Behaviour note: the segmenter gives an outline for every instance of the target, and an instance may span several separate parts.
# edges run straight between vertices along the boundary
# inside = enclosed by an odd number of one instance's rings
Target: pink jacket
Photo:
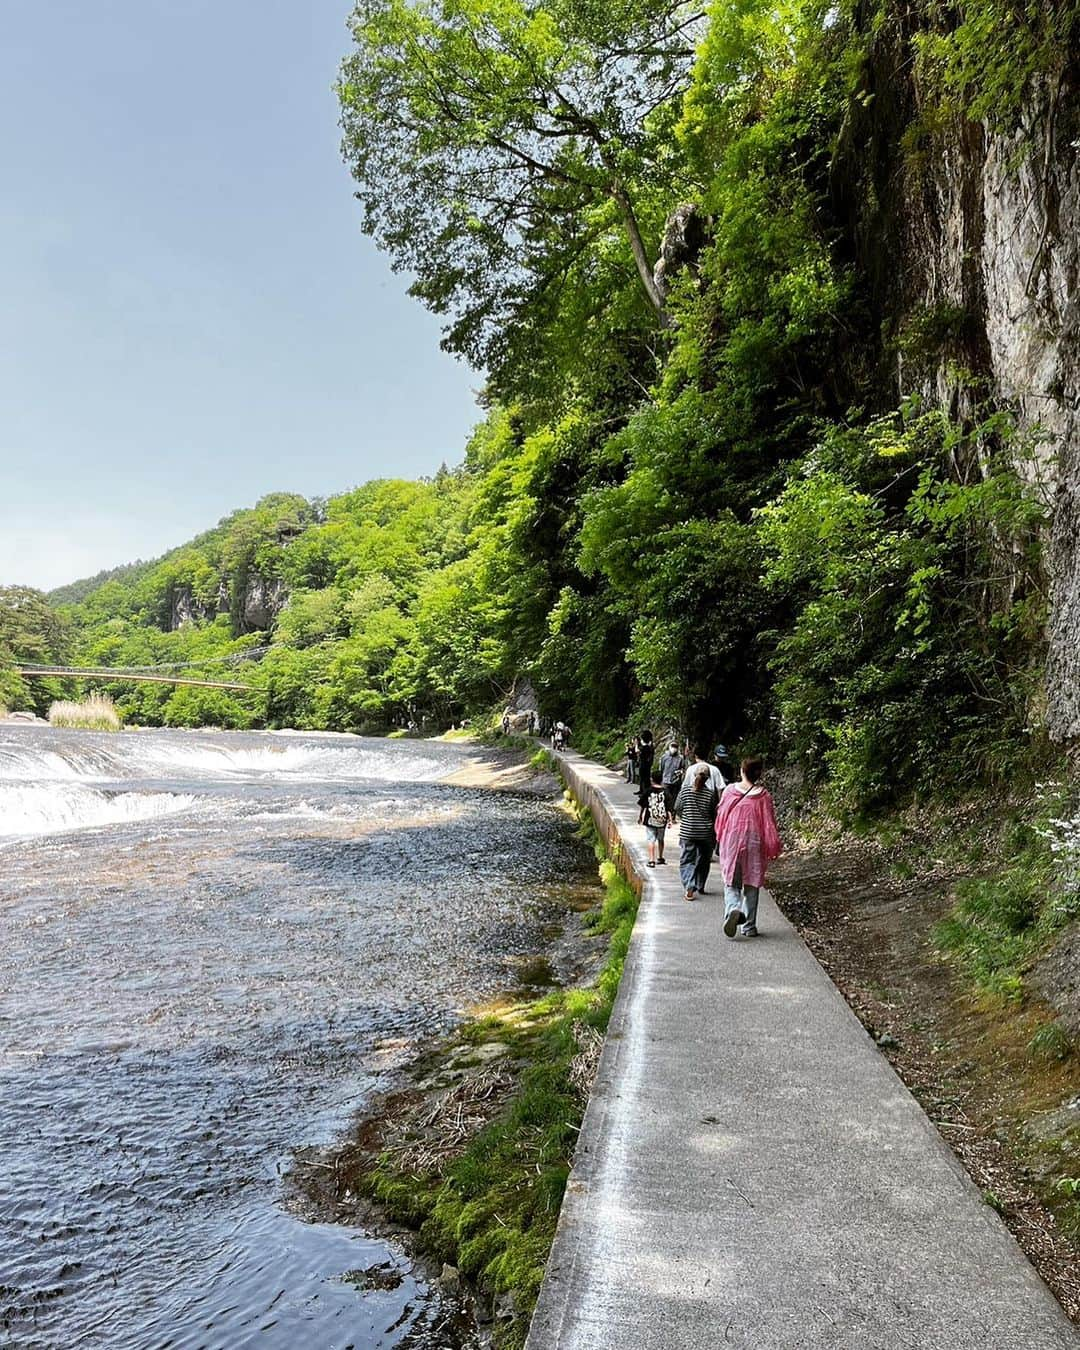
[[[744,885],[759,886],[764,884],[768,863],[780,855],[781,847],[772,799],[766,788],[754,787],[749,791],[741,784],[730,784],[724,790],[716,817],[716,835],[719,847],[720,866],[725,882],[732,883],[737,865],[741,867],[741,880]]]

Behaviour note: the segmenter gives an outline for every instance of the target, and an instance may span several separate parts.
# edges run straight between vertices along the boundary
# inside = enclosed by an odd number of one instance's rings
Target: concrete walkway
[[[605,837],[619,831],[646,881],[639,918],[527,1350],[720,1350],[724,1347],[851,1350],[922,1347],[928,1350],[1076,1350],[1080,1336],[794,930],[765,896],[759,915],[760,939],[728,941],[722,934],[722,887],[688,904],[677,879],[677,843],[669,837],[667,868],[648,871],[631,791],[618,775],[568,753],[562,767],[575,794],[590,806]]]

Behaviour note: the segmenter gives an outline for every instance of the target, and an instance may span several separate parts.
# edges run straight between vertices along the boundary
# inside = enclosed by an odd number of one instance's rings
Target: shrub
[[[52,726],[103,731],[120,731],[122,724],[121,719],[111,698],[106,695],[95,693],[78,702],[66,700],[53,701],[48,712],[48,721]]]

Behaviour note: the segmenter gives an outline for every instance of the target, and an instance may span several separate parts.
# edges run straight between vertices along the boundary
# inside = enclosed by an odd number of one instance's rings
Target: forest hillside
[[[339,80],[344,145],[367,230],[445,324],[445,345],[486,372],[485,414],[456,466],[422,482],[372,482],[322,502],[273,494],[157,561],[124,567],[53,594],[48,635],[32,629],[25,600],[0,605],[0,654],[64,656],[84,664],[242,671],[264,697],[145,685],[117,686],[129,722],[370,730],[445,725],[498,704],[527,678],[547,713],[566,717],[584,743],[650,723],[764,748],[825,783],[838,806],[858,813],[903,796],[925,779],[1003,782],[1048,743],[1080,733],[1075,330],[1078,4],[1002,0],[719,1],[709,6],[579,0],[361,0]],[[36,697],[8,673],[0,697],[9,706]]]

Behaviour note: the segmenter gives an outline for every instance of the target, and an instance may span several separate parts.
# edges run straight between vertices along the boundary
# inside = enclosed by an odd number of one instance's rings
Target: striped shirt
[[[680,841],[699,840],[710,840],[714,838],[714,822],[718,800],[717,792],[707,783],[699,793],[693,787],[694,770],[700,766],[694,765],[691,769],[681,788],[675,803],[674,810],[680,821]]]

